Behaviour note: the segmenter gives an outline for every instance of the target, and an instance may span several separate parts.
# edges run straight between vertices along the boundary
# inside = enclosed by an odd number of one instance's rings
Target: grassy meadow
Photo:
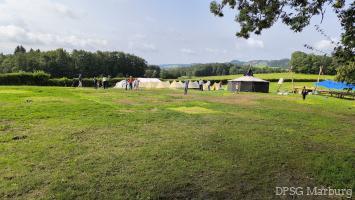
[[[107,90],[84,88],[36,87],[0,87],[0,199],[279,199],[275,194],[275,186],[327,186],[335,188],[355,188],[355,105],[354,101],[310,95],[306,101],[302,100],[300,95],[279,96],[275,94],[276,83],[272,83],[270,94],[248,93],[233,94],[226,91],[213,91],[209,92],[191,91],[185,97],[180,90],[152,90],[128,91],[111,89]]]

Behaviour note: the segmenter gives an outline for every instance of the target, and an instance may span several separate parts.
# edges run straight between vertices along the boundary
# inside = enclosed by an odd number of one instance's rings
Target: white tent
[[[199,89],[199,85],[197,81],[194,82],[190,81],[188,87],[190,89]]]
[[[121,81],[116,83],[117,84],[113,87],[117,89],[122,89],[126,88],[126,86],[127,82],[124,80]]]
[[[159,83],[161,83],[161,81],[159,79],[155,78],[138,78],[139,82],[139,87],[144,88],[156,88]]]
[[[180,80],[180,82],[176,82],[175,79],[170,85],[170,87],[168,88],[173,89],[178,89],[183,88],[184,85],[183,84]]]
[[[221,84],[216,82],[217,83],[215,83],[211,86],[211,90],[221,90],[222,88],[221,89]]]
[[[163,82],[157,78],[138,78],[136,79],[140,81],[140,83],[154,82],[158,83]]]
[[[184,83],[181,81],[179,81],[178,83],[182,89],[183,87],[184,89]]]
[[[170,82],[168,81],[166,82],[161,82],[157,84],[156,88],[160,89],[169,88],[170,86]]]

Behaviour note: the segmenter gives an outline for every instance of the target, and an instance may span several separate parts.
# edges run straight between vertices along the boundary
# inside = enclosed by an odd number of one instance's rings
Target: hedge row
[[[66,78],[51,79],[49,74],[47,74],[43,72],[36,72],[32,73],[24,72],[19,72],[17,73],[0,74],[0,85],[23,85],[46,86],[63,86],[61,87],[77,86],[79,82],[80,81],[76,78],[72,79]],[[85,87],[92,87],[94,86],[93,79],[89,78],[86,78],[82,80],[82,85]],[[125,78],[110,78],[109,81],[109,86],[113,86],[118,82],[124,79]]]
[[[61,79],[49,79],[47,84],[45,85],[48,86],[53,86],[70,87],[74,87],[78,86],[79,81],[77,78],[73,79],[63,78],[59,78]],[[85,78],[83,79],[82,80],[82,86],[85,87],[94,87],[94,83],[92,78]],[[117,82],[124,80],[124,78],[110,78],[108,81],[108,86],[111,87],[115,86]],[[102,80],[100,79],[96,79],[100,82]]]
[[[32,73],[24,72],[19,72],[17,73],[12,73],[4,74],[0,74],[0,85],[43,85],[48,82],[49,78],[50,80],[50,75],[46,73],[42,72],[36,72]]]

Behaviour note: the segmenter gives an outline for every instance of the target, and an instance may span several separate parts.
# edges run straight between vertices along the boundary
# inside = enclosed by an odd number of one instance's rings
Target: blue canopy
[[[351,84],[349,84],[341,82],[337,82],[329,80],[327,80],[317,83],[313,83],[317,86],[321,86],[329,89],[335,89],[340,90],[347,89],[351,88],[353,90],[355,89],[355,85]]]

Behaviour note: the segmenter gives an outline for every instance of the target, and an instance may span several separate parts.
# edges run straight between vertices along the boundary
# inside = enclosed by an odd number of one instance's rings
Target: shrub
[[[32,73],[28,72],[8,73],[4,74],[0,74],[0,85],[25,85],[48,86],[57,86],[64,87],[77,86],[79,81],[78,78],[70,79],[65,77],[61,78],[58,78],[50,79],[50,75],[44,72],[40,71]],[[82,78],[82,83],[83,87],[93,87],[93,79],[91,78],[84,78],[83,80]],[[115,86],[116,83],[124,79],[125,78],[110,78],[109,81],[109,86]],[[99,81],[102,79],[98,78],[97,80]]]
[[[50,75],[44,72],[40,71],[32,73],[24,72],[10,73],[4,74],[0,74],[0,85],[46,85],[46,84],[50,78]]]

